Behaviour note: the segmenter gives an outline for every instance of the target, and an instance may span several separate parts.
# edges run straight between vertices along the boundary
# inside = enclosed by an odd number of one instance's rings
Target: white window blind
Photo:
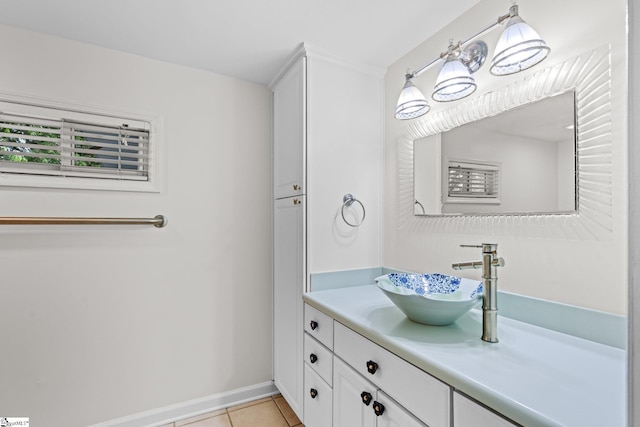
[[[145,181],[149,180],[149,124],[144,122],[71,112],[66,112],[62,110],[33,107],[34,111],[47,114],[39,115],[4,112],[0,113],[0,172],[39,175],[65,176],[83,178],[99,178],[123,180]]]
[[[455,198],[484,198],[491,199],[499,197],[500,183],[499,179],[500,175],[499,165],[492,164],[472,163],[450,161],[448,167],[448,197]]]

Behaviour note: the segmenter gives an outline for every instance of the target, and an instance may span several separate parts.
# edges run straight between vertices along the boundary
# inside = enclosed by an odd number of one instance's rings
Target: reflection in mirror
[[[466,124],[442,133],[415,140],[413,149],[414,159],[414,215],[569,213],[577,211],[577,180],[575,116],[575,91],[570,91],[509,110],[495,116]]]

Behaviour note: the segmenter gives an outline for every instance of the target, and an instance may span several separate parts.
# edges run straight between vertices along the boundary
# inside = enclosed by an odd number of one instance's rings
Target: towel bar
[[[151,224],[158,228],[166,227],[167,223],[167,219],[162,215],[158,215],[153,218],[93,218],[71,217],[0,217],[0,225],[128,225]]]

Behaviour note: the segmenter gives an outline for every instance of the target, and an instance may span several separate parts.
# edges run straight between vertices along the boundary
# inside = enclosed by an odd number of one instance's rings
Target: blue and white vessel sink
[[[442,326],[451,324],[479,303],[482,299],[482,282],[459,277],[436,273],[428,274],[406,273],[391,273],[375,278],[377,285],[394,304],[410,319],[421,324]]]

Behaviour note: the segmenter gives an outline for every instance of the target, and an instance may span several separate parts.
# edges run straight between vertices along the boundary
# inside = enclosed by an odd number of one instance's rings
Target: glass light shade
[[[427,113],[431,109],[425,97],[419,89],[415,87],[409,78],[407,78],[406,82],[400,94],[395,112],[395,118],[401,120],[406,120],[419,117]]]
[[[474,79],[471,75],[469,70],[456,56],[451,54],[442,66],[435,85],[432,97],[435,101],[444,102],[459,100],[473,93],[477,87]]]
[[[511,17],[496,46],[495,53],[491,65],[490,72],[495,75],[506,75],[516,73],[529,68],[537,64],[547,57],[550,49],[536,31],[527,24],[517,14]]]

